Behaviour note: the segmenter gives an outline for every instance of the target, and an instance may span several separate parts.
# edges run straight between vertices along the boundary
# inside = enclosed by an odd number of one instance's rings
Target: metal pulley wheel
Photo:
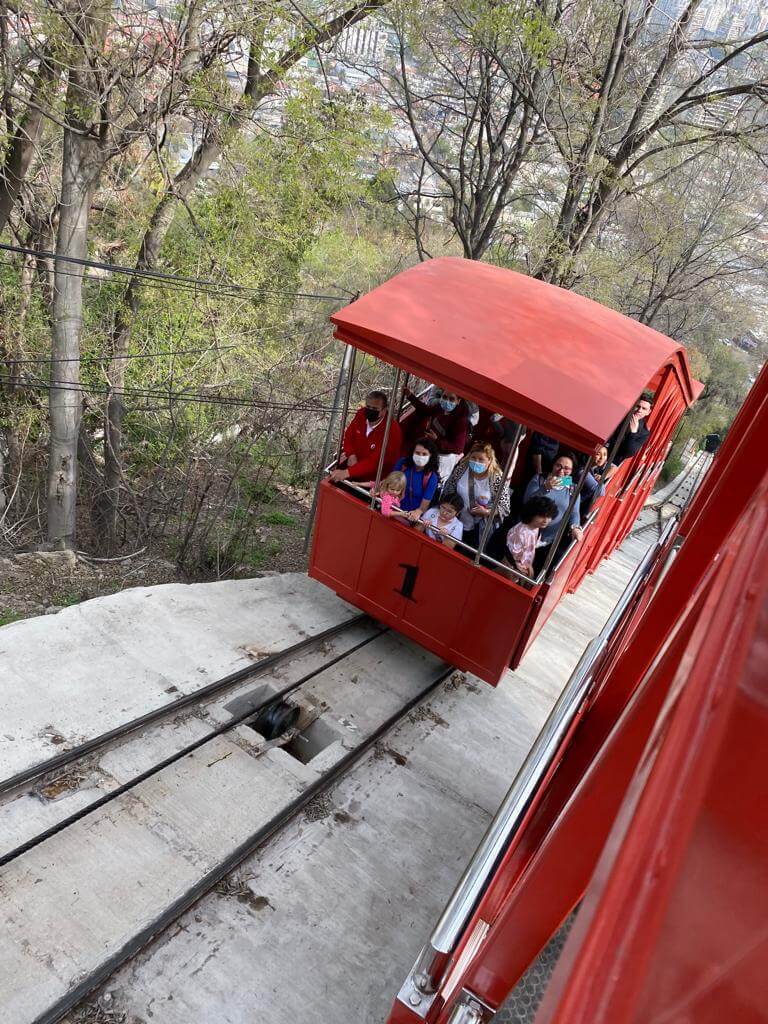
[[[267,740],[273,740],[294,728],[299,718],[300,708],[282,700],[271,704],[260,712],[249,724]]]

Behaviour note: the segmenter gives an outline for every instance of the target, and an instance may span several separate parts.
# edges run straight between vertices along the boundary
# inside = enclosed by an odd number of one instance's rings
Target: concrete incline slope
[[[325,588],[296,573],[284,576],[200,585],[171,585],[133,589],[64,609],[56,615],[35,618],[0,627],[0,663],[2,667],[3,720],[0,735],[0,778],[7,778],[28,767],[192,691],[253,661],[253,652],[273,653],[356,613]]]
[[[107,984],[96,1014],[121,1013],[134,1024],[207,1024],[211,1022],[282,1024],[367,1024],[383,1020],[393,997],[584,647],[605,621],[644,549],[636,543],[619,552],[558,607],[521,666],[495,690],[471,678],[449,680],[344,777],[328,798],[323,796]],[[30,1022],[45,1000],[70,985],[194,876],[229,849],[239,834],[297,791],[336,748],[333,744],[305,765],[278,749],[254,758],[244,728],[213,753],[188,758],[122,803],[118,801],[64,833],[0,875],[0,886],[12,910],[0,949],[1,987],[33,970],[36,984],[25,983],[13,1002],[10,1024]],[[365,729],[435,669],[435,660],[393,637],[389,648],[324,682],[316,698],[330,704],[335,725],[343,738],[346,721]],[[291,602],[313,601],[317,585],[291,577]],[[131,771],[125,755],[109,762],[112,772]],[[185,610],[177,606],[175,629],[184,631]],[[207,665],[214,676],[230,670]],[[337,602],[339,616],[349,615],[347,607]]]

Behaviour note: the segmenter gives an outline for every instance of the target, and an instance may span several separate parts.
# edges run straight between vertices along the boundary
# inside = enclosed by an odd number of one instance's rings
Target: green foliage
[[[0,628],[4,626],[23,619],[23,615],[19,613],[2,610],[0,613]]]
[[[260,518],[262,522],[268,525],[283,526],[297,526],[296,518],[276,510],[263,513]]]

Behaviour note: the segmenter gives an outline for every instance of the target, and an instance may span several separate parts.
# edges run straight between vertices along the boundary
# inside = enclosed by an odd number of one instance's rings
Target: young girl
[[[404,473],[396,471],[389,474],[381,483],[379,493],[381,512],[385,517],[400,516],[408,519],[407,513],[398,506],[406,491],[406,477]]]
[[[548,526],[558,512],[555,502],[544,496],[538,496],[531,499],[523,506],[521,521],[509,530],[507,536],[504,562],[530,578],[533,574],[533,563],[540,531]]]

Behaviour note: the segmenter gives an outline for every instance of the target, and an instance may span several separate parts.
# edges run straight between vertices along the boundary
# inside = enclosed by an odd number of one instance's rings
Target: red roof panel
[[[454,258],[441,258],[425,262],[399,274],[332,316],[339,338],[423,378],[435,382],[585,451],[611,435],[641,392],[663,366],[674,366],[685,400],[690,404],[698,394],[683,347],[660,333],[576,293],[489,264]]]

